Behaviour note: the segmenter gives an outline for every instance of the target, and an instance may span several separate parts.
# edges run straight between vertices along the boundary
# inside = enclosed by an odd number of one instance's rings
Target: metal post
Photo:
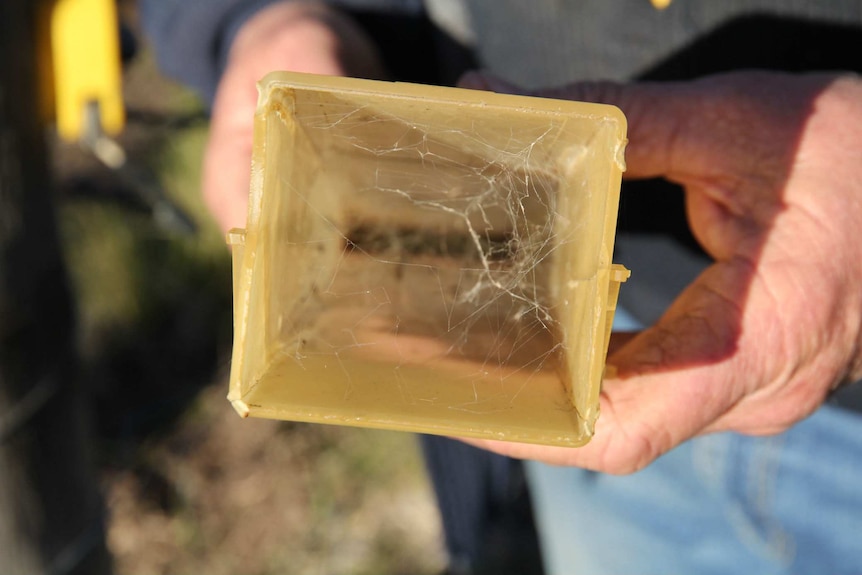
[[[99,486],[88,448],[84,403],[76,385],[72,306],[58,238],[48,170],[47,151],[37,98],[39,75],[36,58],[36,13],[39,3],[32,0],[1,0],[0,5],[0,574],[108,574],[112,566],[104,544],[103,511]]]

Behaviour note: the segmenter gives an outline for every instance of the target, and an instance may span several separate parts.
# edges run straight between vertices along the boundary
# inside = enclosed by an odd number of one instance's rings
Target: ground
[[[240,419],[225,403],[223,389],[215,385],[205,390],[192,408],[168,432],[144,441],[133,468],[115,469],[106,474],[106,491],[111,520],[107,543],[116,558],[119,574],[171,573],[235,574],[239,573],[356,574],[434,573],[441,569],[436,512],[423,481],[413,443],[408,435]]]

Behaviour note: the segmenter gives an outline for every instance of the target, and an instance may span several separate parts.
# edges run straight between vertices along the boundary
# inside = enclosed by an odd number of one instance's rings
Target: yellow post
[[[115,135],[122,129],[125,119],[121,88],[121,71],[118,20],[114,0],[57,0],[53,5],[50,22],[52,64],[54,73],[54,91],[57,127],[60,136],[68,140],[80,140],[88,129],[88,114],[97,113],[98,127],[104,134]]]

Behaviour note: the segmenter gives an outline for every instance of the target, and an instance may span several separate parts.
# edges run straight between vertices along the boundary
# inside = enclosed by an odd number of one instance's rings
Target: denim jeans
[[[727,432],[694,439],[666,454],[644,470],[629,476],[614,476],[572,468],[553,467],[530,461],[527,470],[547,575],[650,574],[862,574],[862,414],[826,404],[813,415],[779,436],[751,437]]]

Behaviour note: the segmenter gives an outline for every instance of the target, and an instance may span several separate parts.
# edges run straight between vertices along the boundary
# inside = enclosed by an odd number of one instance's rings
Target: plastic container
[[[229,232],[234,261],[235,335],[229,399],[240,415],[573,446],[587,442],[593,432],[611,325],[620,284],[630,272],[611,264],[625,142],[625,117],[615,107],[448,88],[273,72],[260,83],[247,228]]]

